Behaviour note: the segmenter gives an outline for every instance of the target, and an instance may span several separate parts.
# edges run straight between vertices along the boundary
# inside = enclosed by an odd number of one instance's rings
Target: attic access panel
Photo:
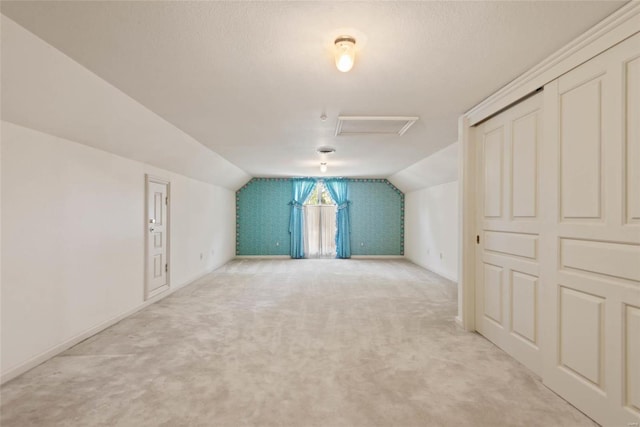
[[[416,116],[338,116],[338,120],[336,129],[335,136],[362,135],[394,135],[401,136],[420,118]]]

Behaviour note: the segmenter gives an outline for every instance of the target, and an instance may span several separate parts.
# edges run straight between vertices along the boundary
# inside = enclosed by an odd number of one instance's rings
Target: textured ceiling
[[[338,152],[328,157],[329,175],[386,177],[401,170],[456,140],[458,116],[624,4],[616,1],[519,2],[91,2],[16,2],[2,1],[1,12],[40,37],[253,176],[319,175],[320,156],[314,150],[322,145],[333,145]],[[421,119],[402,136],[334,136],[337,115],[417,115]],[[336,71],[332,56],[332,41],[340,34],[350,34],[357,38],[357,54],[355,68],[347,74]],[[329,118],[324,122],[319,119],[324,112]]]

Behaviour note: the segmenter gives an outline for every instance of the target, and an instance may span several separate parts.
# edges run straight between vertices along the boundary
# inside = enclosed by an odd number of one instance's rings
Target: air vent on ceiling
[[[335,136],[356,135],[402,135],[420,118],[416,116],[338,116],[338,120],[336,129]]]

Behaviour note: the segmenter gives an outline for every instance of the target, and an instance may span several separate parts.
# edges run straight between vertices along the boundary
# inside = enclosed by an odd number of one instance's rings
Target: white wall
[[[458,271],[458,228],[458,180],[410,192],[405,195],[405,256],[413,262],[421,266],[437,273],[453,281],[457,281]]]
[[[144,185],[146,172],[171,181],[170,279],[173,290],[232,258],[235,251],[235,190],[250,178],[246,173],[84,67],[3,15],[1,19],[2,61],[1,204],[3,208],[1,223],[1,332],[0,371],[5,381],[144,306],[144,241],[146,226],[144,218]]]
[[[2,380],[7,380],[142,306],[144,302],[145,173],[171,181],[170,216],[170,282],[173,290],[223,264],[235,255],[235,195],[232,191],[87,146],[3,121],[1,133],[1,204],[3,209],[1,221],[1,290]]]
[[[459,249],[459,230],[458,169],[460,144],[455,142],[391,176],[388,180],[405,193],[405,257],[418,265],[435,272],[453,281],[458,281]],[[460,314],[461,300],[459,296],[458,303]],[[461,296],[460,283],[457,290]]]

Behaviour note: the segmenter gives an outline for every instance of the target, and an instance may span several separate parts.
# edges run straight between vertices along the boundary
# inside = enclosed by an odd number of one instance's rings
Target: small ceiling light
[[[347,72],[351,70],[354,64],[355,58],[355,44],[356,42],[354,38],[350,36],[339,36],[335,41],[336,51],[335,58],[336,66],[340,72]]]
[[[322,162],[321,164],[320,162],[320,172],[323,173],[327,172],[327,164],[326,162]]]
[[[322,155],[326,155],[334,153],[336,151],[335,148],[327,146],[321,146],[323,147],[319,147],[316,151],[318,151],[316,152]]]

